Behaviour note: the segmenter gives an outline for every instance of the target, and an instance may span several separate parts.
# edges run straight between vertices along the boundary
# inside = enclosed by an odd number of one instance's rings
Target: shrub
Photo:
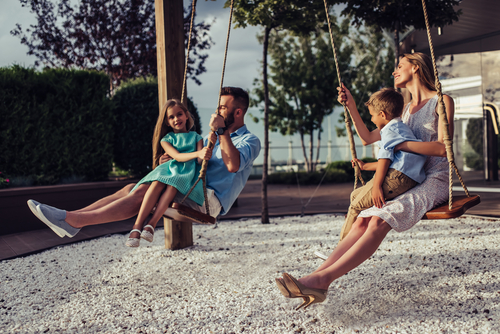
[[[16,65],[9,68],[0,68],[0,114],[2,118],[0,125],[0,169],[12,177],[33,178],[35,184],[54,184],[65,178],[76,176],[91,180],[98,180],[106,178],[112,164],[113,112],[112,102],[108,98],[109,79],[105,74],[92,71],[57,69],[45,69],[41,72],[34,69],[26,69]]]

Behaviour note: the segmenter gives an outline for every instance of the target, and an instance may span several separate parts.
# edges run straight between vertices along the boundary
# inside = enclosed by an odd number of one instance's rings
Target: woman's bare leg
[[[313,274],[322,270],[332,265],[354,245],[365,232],[368,226],[371,217],[361,218],[358,217],[354,223],[351,229],[348,234],[344,239],[340,241],[332,252],[329,256],[313,273]]]
[[[132,229],[142,230],[144,223],[146,219],[149,215],[151,211],[156,204],[166,186],[165,184],[158,181],[154,181],[150,186],[147,191],[142,202],[138,215]],[[140,232],[134,232],[130,234],[130,238],[140,238]]]
[[[366,228],[360,224],[353,225],[353,229],[344,240],[347,241],[350,233],[361,233],[354,230],[357,229],[365,230],[355,243],[342,254],[335,262],[319,271],[316,271],[309,275],[298,280],[307,287],[323,289],[327,289],[332,282],[358,266],[371,256],[377,249],[387,234],[391,229],[390,225],[378,217],[375,216],[370,219]]]
[[[128,195],[135,185],[134,183],[127,185],[118,191],[113,194],[103,198],[93,203],[86,207],[71,212],[86,212],[101,208],[115,201],[125,197]]]
[[[92,210],[83,212],[73,211],[67,211],[65,221],[75,228],[81,228],[85,226],[95,225],[118,221],[130,218],[136,215],[139,211],[142,202],[146,192],[149,187],[149,184],[141,184],[135,191],[126,195],[99,208]]]

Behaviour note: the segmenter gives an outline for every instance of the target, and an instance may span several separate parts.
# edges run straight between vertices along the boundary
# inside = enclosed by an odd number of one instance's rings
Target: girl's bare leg
[[[139,211],[142,202],[149,185],[150,184],[141,184],[135,191],[113,201],[99,208],[88,211],[81,212],[75,211],[67,211],[65,221],[75,228],[81,228],[85,226],[95,225],[128,219],[136,215]]]
[[[146,219],[149,215],[151,211],[156,204],[166,186],[165,184],[158,181],[154,181],[150,186],[147,191],[142,202],[138,215],[132,229],[142,230],[144,223]],[[140,238],[140,232],[134,232],[130,234],[130,238]]]
[[[158,222],[165,212],[174,198],[177,193],[177,189],[171,185],[167,185],[167,187],[165,191],[158,200],[157,207],[150,220],[148,224],[155,228]]]
[[[358,219],[349,234],[343,241],[348,241],[352,232],[357,236],[361,232],[361,236],[335,261],[332,260],[337,256],[333,252],[327,260],[332,259],[330,266],[324,266],[322,270],[317,270],[311,274],[298,280],[308,287],[323,289],[327,289],[332,282],[358,266],[371,256],[377,249],[387,234],[391,229],[390,225],[378,217],[374,216],[368,222],[367,227],[363,226],[366,220],[360,222]],[[341,254],[342,249],[337,253]]]
[[[125,197],[128,195],[135,185],[134,183],[127,185],[123,188],[113,194],[103,198],[93,203],[86,207],[73,211],[74,212],[86,212],[101,208],[115,201]]]

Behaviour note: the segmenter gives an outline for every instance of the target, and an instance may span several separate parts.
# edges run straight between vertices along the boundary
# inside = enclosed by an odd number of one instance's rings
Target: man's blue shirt
[[[392,120],[380,130],[381,139],[379,142],[380,149],[377,158],[380,159],[388,159],[392,161],[390,168],[396,169],[417,182],[422,183],[426,177],[425,172],[423,167],[427,157],[423,155],[401,151],[394,153],[394,147],[399,144],[406,141],[422,141],[415,137],[412,131],[406,124],[402,122],[400,117],[392,119]]]
[[[225,215],[229,210],[246,184],[252,168],[253,162],[259,154],[261,147],[260,140],[254,135],[248,131],[246,125],[230,134],[232,142],[240,153],[240,165],[237,173],[230,173],[223,161],[219,140],[218,140],[213,149],[212,156],[208,163],[206,176],[207,180],[207,187],[213,189],[222,206],[221,215]],[[205,147],[207,143],[207,138],[205,138]]]

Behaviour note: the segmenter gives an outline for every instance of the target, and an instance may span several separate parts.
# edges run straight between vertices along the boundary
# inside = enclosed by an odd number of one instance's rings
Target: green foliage
[[[469,119],[467,123],[466,132],[466,137],[469,144],[476,153],[482,157],[483,155],[483,118],[477,118],[475,119]]]
[[[0,173],[0,189],[9,187],[11,185],[10,181],[11,181],[6,175],[1,172]]]
[[[370,26],[392,30],[404,30],[412,25],[416,29],[426,29],[425,24],[422,4],[421,0],[407,0],[403,1],[387,0],[341,0],[337,2],[346,4],[342,12],[343,15],[353,15],[353,24],[359,27],[363,24]],[[460,5],[460,0],[442,0],[438,1],[426,1],[427,11],[430,25],[435,27],[449,25],[458,20],[461,10],[455,11],[454,6]]]
[[[337,183],[350,182],[354,181],[354,170],[350,161],[336,161],[327,165],[326,170],[324,171],[306,172],[302,171],[297,173],[295,172],[282,172],[269,174],[268,181],[271,184],[297,184],[297,177],[299,183],[302,185],[318,185],[326,172],[322,183]],[[373,176],[375,172],[363,171],[362,175],[365,181],[369,181]],[[363,158],[362,161],[367,162],[373,162],[378,160],[371,158]]]
[[[113,104],[108,98],[109,78],[104,74],[92,71],[53,69],[46,69],[40,72],[18,66],[7,68],[0,68],[0,112],[2,119],[0,126],[0,169],[12,177],[32,177],[35,184],[54,184],[65,178],[73,176],[85,177],[88,181],[105,179],[111,167],[112,155],[113,121]]]
[[[152,161],[152,139],[155,125],[159,114],[158,95],[158,86],[156,78],[147,78],[128,81],[121,85],[113,98],[116,105],[116,116],[114,146],[114,162],[118,168],[129,171],[137,176],[142,176],[151,171]],[[201,134],[201,127],[198,112],[192,101],[188,99],[188,107],[195,120],[196,131]]]
[[[236,28],[241,27],[246,27],[247,25],[258,26],[262,26],[271,29],[279,28],[291,31],[298,34],[302,33],[306,33],[315,29],[317,22],[324,22],[324,6],[321,1],[303,0],[240,0],[234,2],[233,17]],[[229,7],[232,1],[227,0],[224,7]]]
[[[468,152],[464,153],[465,162],[466,166],[474,170],[483,170],[484,168],[484,162],[483,155],[475,152]]]
[[[364,104],[369,98],[374,93],[385,87],[393,87],[393,81],[392,74],[394,67],[394,54],[391,50],[390,44],[386,38],[377,27],[364,27],[350,32],[348,43],[352,51],[349,60],[350,67],[341,72],[342,78],[357,103],[357,108],[363,121],[370,131],[377,127],[371,122],[371,117],[368,109]],[[345,121],[343,117],[338,122],[342,124],[336,128],[338,136],[346,136]]]
[[[327,170],[342,170],[349,175],[351,175],[353,180],[354,180],[354,169],[352,165],[351,161],[336,161],[329,163],[327,166]],[[374,173],[373,171],[362,171],[361,174],[364,180],[367,181],[371,179],[373,177]],[[376,162],[377,160],[378,159],[368,157],[364,157],[366,158],[360,159],[364,162]]]

